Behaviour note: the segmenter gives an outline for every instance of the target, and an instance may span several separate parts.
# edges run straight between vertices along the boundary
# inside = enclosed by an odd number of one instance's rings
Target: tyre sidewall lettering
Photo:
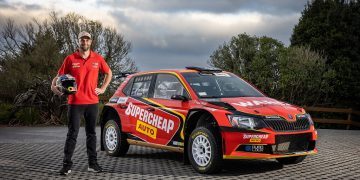
[[[194,140],[197,136],[202,135],[206,137],[208,139],[209,139],[209,135],[206,133],[202,131],[199,131],[197,132],[191,136],[191,139]]]

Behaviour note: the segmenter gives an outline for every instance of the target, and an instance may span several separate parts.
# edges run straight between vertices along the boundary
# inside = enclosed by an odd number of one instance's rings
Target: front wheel
[[[276,159],[279,163],[287,165],[285,164],[296,164],[301,162],[307,157],[305,156],[296,156],[294,157],[278,158]]]
[[[102,139],[105,149],[106,153],[111,156],[124,156],[127,152],[129,148],[129,145],[126,139],[126,135],[123,133],[121,131],[118,124],[113,120],[108,120],[104,127]]]
[[[189,138],[188,145],[188,154],[190,162],[195,170],[200,173],[208,174],[215,173],[221,170],[222,157],[221,142],[219,141],[220,137],[215,137],[216,133],[210,128],[202,127],[197,127],[191,134]]]

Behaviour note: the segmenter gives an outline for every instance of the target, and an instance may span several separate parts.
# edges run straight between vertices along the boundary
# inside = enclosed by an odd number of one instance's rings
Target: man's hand
[[[63,93],[59,91],[59,90],[56,86],[52,85],[51,84],[51,89],[56,95],[61,96],[63,95]]]
[[[105,89],[100,88],[96,88],[95,91],[96,94],[99,95],[104,93],[105,91]]]

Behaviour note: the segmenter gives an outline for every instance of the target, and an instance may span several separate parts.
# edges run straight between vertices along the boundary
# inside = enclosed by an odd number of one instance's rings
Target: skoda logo
[[[293,119],[293,116],[290,114],[288,115],[289,119]]]

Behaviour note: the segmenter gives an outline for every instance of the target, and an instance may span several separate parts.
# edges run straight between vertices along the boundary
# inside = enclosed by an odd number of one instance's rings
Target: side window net
[[[154,98],[167,99],[171,99],[171,96],[176,95],[182,95],[187,96],[185,89],[181,83],[175,76],[167,74],[158,74],[155,85],[154,94]]]

